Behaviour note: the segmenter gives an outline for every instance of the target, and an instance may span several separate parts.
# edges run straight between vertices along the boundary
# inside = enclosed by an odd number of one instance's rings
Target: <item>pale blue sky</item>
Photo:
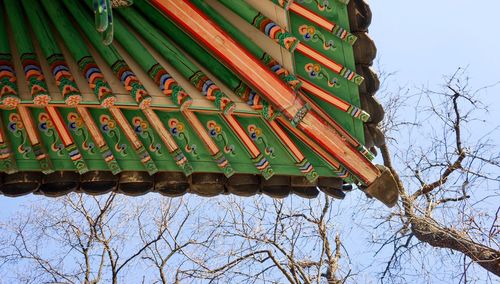
[[[500,34],[497,29],[498,25],[498,11],[500,11],[500,1],[494,0],[473,1],[463,0],[422,0],[418,1],[400,0],[383,0],[377,1],[371,0],[370,4],[374,15],[370,31],[371,36],[375,39],[378,49],[378,55],[388,70],[398,70],[402,82],[406,81],[416,83],[426,82],[437,83],[442,75],[452,72],[455,67],[470,65],[471,74],[473,79],[479,82],[489,83],[500,80]]]

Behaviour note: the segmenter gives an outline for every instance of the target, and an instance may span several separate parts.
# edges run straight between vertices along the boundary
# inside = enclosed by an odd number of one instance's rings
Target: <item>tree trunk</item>
[[[411,221],[412,231],[419,240],[428,244],[434,247],[442,248],[446,248],[463,253],[475,262],[490,272],[500,277],[500,251],[494,249],[475,242],[464,234],[448,228],[444,228],[435,223],[431,218],[412,216]]]

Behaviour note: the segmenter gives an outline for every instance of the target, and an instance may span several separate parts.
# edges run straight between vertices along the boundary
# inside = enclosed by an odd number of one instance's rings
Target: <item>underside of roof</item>
[[[331,195],[342,197],[354,184],[367,189],[367,194],[389,196],[384,202],[389,205],[394,204],[393,181],[387,169],[372,164],[374,145],[384,139],[377,127],[383,116],[383,110],[373,97],[378,87],[378,78],[370,68],[377,50],[366,32],[372,16],[365,1],[325,0],[136,0],[132,1],[88,0],[0,0],[0,120],[0,169],[3,173],[0,190],[4,195],[17,196],[32,193],[59,196],[75,190],[97,195],[114,190],[133,196],[156,191],[168,196],[178,196],[190,191],[206,197],[229,193],[246,196],[263,193],[276,197],[284,197],[291,193],[311,198],[319,193],[318,188]]]

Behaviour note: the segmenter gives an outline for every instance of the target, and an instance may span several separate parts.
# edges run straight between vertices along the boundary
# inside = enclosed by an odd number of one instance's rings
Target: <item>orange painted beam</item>
[[[201,123],[198,118],[193,112],[185,109],[182,113],[186,118],[197,134],[199,138],[200,137],[219,167],[227,177],[233,176],[234,171],[227,160],[222,152],[215,143],[210,136]]]
[[[301,130],[308,135],[358,177],[363,182],[368,185],[374,182],[381,174],[377,168],[359,152],[350,145],[329,125],[318,115],[309,109],[305,103],[298,97],[296,93],[265,66],[237,43],[225,32],[215,24],[202,12],[187,0],[153,0],[150,2],[163,12],[190,35],[209,50],[218,58],[252,86],[280,111],[287,119],[291,121]]]

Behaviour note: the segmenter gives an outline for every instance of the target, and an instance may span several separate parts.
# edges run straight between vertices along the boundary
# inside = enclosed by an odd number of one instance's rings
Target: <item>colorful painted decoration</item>
[[[23,0],[22,3],[35,34],[41,46],[42,52],[47,61],[56,84],[58,86],[63,98],[68,105],[73,106],[78,105],[82,97],[77,85],[66,62],[64,57],[61,52],[55,38],[51,33],[49,21],[43,12],[43,9],[39,2],[28,2],[27,0]]]
[[[296,47],[298,43],[298,39],[293,36],[271,20],[260,13],[258,13],[254,18],[252,22],[253,25],[262,31],[265,35],[274,40],[281,45],[281,46],[289,51],[293,52]]]
[[[4,131],[3,126],[3,120],[0,119],[0,124],[1,122],[0,129],[0,170],[8,174],[11,174],[17,172],[18,170],[15,157],[7,137]]]
[[[16,83],[17,80],[12,57],[7,30],[6,21],[2,20],[0,23],[0,105],[4,106],[8,109],[12,109],[16,107],[20,101],[20,100]],[[4,15],[4,6],[0,4],[0,15]]]
[[[100,102],[100,103],[103,108],[107,108],[111,107],[115,104],[116,98],[111,89],[108,83],[104,80],[104,76],[99,68],[95,62],[91,57],[83,57],[78,63],[80,70],[82,70],[88,82],[90,87],[94,90],[94,93]]]
[[[295,76],[287,70],[258,45],[241,33],[239,29],[222,16],[219,12],[202,0],[194,0],[191,2],[208,15],[227,31],[231,36],[239,41],[250,52],[255,56],[273,72],[296,91],[300,88],[300,82]],[[259,17],[260,13],[243,1],[230,2],[226,1],[222,3],[238,14],[250,24],[254,22],[254,17]],[[275,30],[279,27],[273,22],[271,25]],[[298,43],[295,37],[293,48],[294,50]],[[265,34],[266,30],[262,31],[259,26],[254,26]],[[172,29],[175,30],[175,28],[170,28],[173,33]],[[236,5],[238,7],[232,7]],[[214,63],[210,63],[212,66]]]
[[[235,106],[234,102],[231,101],[213,81],[209,79],[207,75],[200,71],[199,71],[190,77],[190,80],[193,84],[208,100],[213,101],[216,107],[222,110],[227,114],[232,112]]]
[[[15,141],[17,145],[18,143],[17,152],[20,153],[23,157],[27,158],[29,153],[33,150],[32,149],[28,142],[27,135],[25,132],[23,123],[20,116],[16,113],[11,113],[9,116],[9,120],[7,128],[14,136],[15,137],[19,138],[19,140]]]
[[[29,109],[24,106],[18,106],[18,115],[13,115],[9,116],[9,126],[22,137],[23,143],[18,150],[24,155],[25,155],[32,151],[36,159],[39,163],[41,171],[46,174],[54,173],[54,168],[46,149],[40,137],[40,134],[37,130],[36,124],[32,114]],[[31,147],[30,148],[24,147],[25,137],[27,137],[30,143]],[[26,133],[26,136],[23,134]]]
[[[113,106],[116,100],[116,98],[111,89],[102,72],[87,47],[87,45],[80,35],[79,31],[75,28],[72,22],[67,18],[67,14],[59,1],[41,0],[41,3],[48,16],[51,20],[59,34],[62,38],[73,58],[76,61],[80,71],[87,81],[90,88],[102,107],[107,108]]]
[[[51,98],[49,94],[47,84],[46,86],[45,78],[43,74],[39,63],[35,54],[31,53],[25,53],[21,57],[23,68],[31,95],[33,97],[33,101],[35,105],[46,106],[50,102]]]
[[[252,89],[247,85],[241,82],[236,89],[234,89],[235,94],[243,100],[244,102],[255,110],[258,110],[261,114],[266,120],[272,120],[276,118],[279,114],[272,105],[271,105],[266,101],[261,99],[260,95],[256,94],[258,93]]]
[[[88,132],[86,126],[85,128],[85,123],[82,118],[78,113],[74,112],[70,112],[67,117],[69,130],[75,134],[73,135],[80,136],[83,138],[83,142],[81,145],[83,150],[93,154],[97,151],[95,143],[92,140],[90,135]]]
[[[14,37],[19,44],[16,45],[16,49],[20,55],[20,59],[26,82],[28,86],[28,90],[32,98],[35,105],[44,106],[48,104],[51,99],[40,64],[30,37],[27,23],[23,21],[23,10],[20,1],[14,1],[8,0],[4,2],[6,11],[10,16],[8,19],[13,31]]]
[[[51,143],[49,146],[51,151],[56,153],[58,156],[62,156],[66,153],[63,152],[64,148],[64,146],[60,140],[57,134],[57,132],[54,126],[52,121],[47,113],[44,112],[38,115],[38,129],[41,131],[39,132],[45,135],[45,136],[50,137]]]
[[[338,24],[331,21],[319,14],[328,15],[333,18],[336,12],[331,2],[336,0],[294,0],[290,1],[278,0],[270,0],[290,11],[306,18],[314,24],[321,27],[335,36],[353,46],[357,39],[358,38],[349,32],[349,31]],[[349,0],[337,0],[343,4],[348,4]],[[310,35],[315,34],[311,32]]]
[[[306,42],[309,41],[317,42],[320,41],[323,45],[323,49],[329,51],[335,51],[337,48],[333,40],[327,40],[323,34],[312,25],[303,25],[299,27],[299,32],[303,37],[303,38]]]
[[[296,3],[301,4],[306,4],[304,3],[310,4],[312,3],[316,5],[317,9],[320,11],[328,12],[332,12],[333,10],[333,8],[329,0],[322,0],[324,1],[316,0],[294,0]]]
[[[138,79],[134,73],[130,68],[123,60],[119,60],[112,65],[112,69],[118,77],[127,91],[129,91],[132,96],[139,106],[140,109],[144,109],[149,107],[151,103],[151,97],[146,90],[142,84]]]
[[[58,54],[53,56],[49,58],[49,63],[51,67],[52,73],[56,81],[57,86],[60,88],[63,97],[66,103],[70,106],[75,106],[79,104],[82,97],[77,85],[76,84],[69,68],[65,62],[62,55]]]
[[[332,75],[327,71],[322,68],[320,64],[314,63],[310,63],[305,65],[305,70],[308,74],[311,79],[319,80],[323,80],[326,81],[329,87],[337,87],[337,88],[341,87],[341,84],[338,79],[335,75]]]
[[[168,121],[168,125],[170,129],[170,133],[176,138],[184,143],[184,150],[192,156],[192,157],[196,159],[200,159],[199,154],[197,151],[198,147],[196,144],[191,143],[191,141],[188,132],[186,132],[186,128],[184,124],[185,123],[179,122],[177,119],[173,118]]]
[[[258,144],[263,144],[265,148],[265,154],[272,159],[276,158],[273,147],[269,145],[265,136],[263,133],[262,129],[252,124],[247,127],[247,130],[252,140],[253,140]]]
[[[147,121],[142,118],[142,117],[137,116],[132,119],[133,120],[132,124],[136,134],[142,137],[148,141],[147,147],[149,152],[153,152],[157,155],[161,155],[163,154],[162,145],[156,141],[151,129]]]
[[[176,106],[183,108],[187,107],[191,104],[192,100],[186,92],[178,84],[168,72],[158,63],[157,63],[150,69],[149,74],[151,78],[153,78],[154,82],[159,86],[161,91],[166,95],[172,98],[172,100]]]
[[[0,103],[5,106],[9,109],[13,109],[19,104],[20,100],[17,89],[16,81],[16,77],[15,73],[14,68],[11,63],[11,55],[6,55],[0,54]]]
[[[306,187],[314,188],[320,177],[335,178],[369,187],[387,179],[387,172],[371,163],[373,155],[364,144],[363,123],[369,121],[370,115],[360,106],[361,76],[352,71],[357,69],[352,45],[356,39],[349,31],[349,10],[343,7],[347,0],[271,0],[285,9],[286,22],[273,4],[241,0],[217,0],[231,11],[204,0],[20,0],[2,0],[0,12],[6,19],[0,22],[0,113],[6,129],[0,128],[0,171],[7,174],[30,171],[44,173],[76,171],[87,181],[105,172],[146,172],[151,175],[161,172],[180,172],[192,178],[179,177],[179,183],[194,185],[204,173],[214,176],[228,190],[243,176],[262,182],[256,185],[263,193],[266,185],[274,184],[274,176],[297,176],[301,179],[288,179],[290,188],[300,180],[312,183]],[[254,40],[264,35],[271,39],[261,43]],[[240,28],[242,22],[251,26]]]
[[[212,101],[218,109],[222,110],[226,113],[230,113],[234,109],[234,104],[228,96],[222,92],[218,86],[202,71],[174,45],[170,41],[166,39],[151,25],[146,22],[139,13],[125,9],[119,12],[130,22],[134,24],[139,31],[155,48],[159,52],[164,56],[170,64],[177,68],[186,79],[210,101]],[[166,71],[161,71],[161,67],[147,51],[141,53],[141,61],[144,69],[147,69],[150,76],[160,85],[160,89],[165,90],[162,86],[163,82],[168,83],[172,88],[172,92],[168,91],[164,94],[172,94],[173,102],[183,108],[189,106],[186,102],[190,104],[191,98],[188,98],[183,89],[177,86],[177,84]],[[130,48],[134,45],[138,46],[134,50],[140,50],[141,44],[122,27],[120,21],[117,21],[117,36],[120,41]]]
[[[111,172],[116,175],[122,171],[120,166],[113,153],[106,142],[103,136],[104,131],[100,129],[95,121],[91,117],[91,115],[88,109],[83,107],[77,107],[77,113],[73,113],[68,114],[68,120],[70,124],[70,129],[75,129],[75,131],[80,132],[79,129],[81,129],[81,133],[84,134],[86,129],[97,147],[106,165]],[[84,139],[81,144],[81,148],[92,153],[93,148],[91,143],[88,139]],[[74,127],[72,122],[75,122]]]
[[[220,125],[216,122],[212,120],[207,122],[207,127],[209,135],[216,140],[222,142],[224,146],[223,151],[227,154],[231,156],[236,156],[235,147],[233,144],[229,144],[228,138],[221,125]]]
[[[85,12],[85,7],[79,2],[71,3],[63,0],[63,3],[70,13],[79,23],[83,27],[83,31],[103,58],[109,65],[116,76],[138,105],[141,110],[149,107],[151,103],[151,97],[133,72],[113,45],[109,45],[112,39],[112,35],[108,35],[107,32],[112,32],[113,30],[111,22],[109,23],[110,27],[103,33],[105,45],[101,44],[99,38],[93,30],[91,16]],[[110,5],[110,0],[106,0],[108,8]],[[107,38],[111,36],[111,39]]]
[[[121,155],[121,156],[126,157],[128,154],[127,145],[121,142],[123,138],[122,138],[120,133],[122,133],[117,130],[117,124],[115,120],[108,115],[101,115],[99,120],[100,124],[100,127],[103,133],[104,133],[109,137],[113,138],[115,142],[113,147],[115,151]]]

